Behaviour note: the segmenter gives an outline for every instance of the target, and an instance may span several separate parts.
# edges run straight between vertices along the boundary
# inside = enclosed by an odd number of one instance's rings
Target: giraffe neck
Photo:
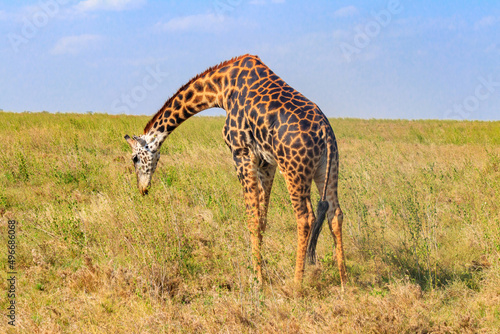
[[[175,93],[154,116],[145,127],[144,134],[149,137],[158,137],[160,146],[170,133],[176,129],[179,125],[192,116],[204,110],[215,107],[219,107],[228,110],[228,101],[231,97],[231,87],[235,81],[230,78],[237,75],[236,71],[232,71],[231,67],[235,66],[234,62],[223,63],[215,68],[211,68],[192,79]]]

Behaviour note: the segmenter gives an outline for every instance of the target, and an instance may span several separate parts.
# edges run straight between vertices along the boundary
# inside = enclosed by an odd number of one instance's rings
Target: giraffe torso
[[[227,94],[231,97],[226,108],[227,116],[223,132],[225,140],[233,153],[251,151],[260,159],[260,163],[277,164],[282,171],[289,170],[295,170],[302,175],[309,168],[309,174],[313,175],[326,145],[322,139],[326,131],[333,135],[328,121],[317,105],[306,98],[300,93],[288,85],[257,58],[250,56],[241,59],[238,64],[234,64],[231,75],[235,84]],[[305,167],[302,161],[307,161]]]

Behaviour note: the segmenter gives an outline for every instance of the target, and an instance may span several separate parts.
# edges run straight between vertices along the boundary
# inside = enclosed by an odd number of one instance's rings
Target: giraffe
[[[217,107],[225,109],[226,115],[223,137],[231,152],[238,179],[242,185],[250,233],[253,266],[258,282],[262,285],[262,265],[261,248],[263,233],[266,229],[269,200],[276,169],[280,170],[285,179],[297,223],[297,250],[294,281],[300,285],[303,278],[306,256],[310,263],[314,263],[316,243],[326,215],[335,246],[342,290],[346,282],[342,236],[343,213],[340,207],[337,194],[339,158],[335,136],[329,122],[318,106],[288,85],[256,56],[246,54],[223,62],[197,75],[179,89],[148,122],[141,136],[125,137],[133,151],[132,157],[137,177],[138,188],[141,194],[147,194],[160,156],[160,147],[170,133],[190,117],[208,108]],[[318,206],[316,220],[310,195],[313,180],[321,196]]]

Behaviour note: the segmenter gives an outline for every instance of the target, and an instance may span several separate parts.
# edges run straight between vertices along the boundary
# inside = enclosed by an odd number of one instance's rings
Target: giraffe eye
[[[135,165],[139,160],[138,156],[136,154],[135,157],[134,155],[132,159],[134,163]]]

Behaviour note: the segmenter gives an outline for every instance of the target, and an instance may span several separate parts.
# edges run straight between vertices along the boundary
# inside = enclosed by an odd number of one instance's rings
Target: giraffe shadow
[[[415,284],[417,284],[424,290],[428,290],[445,287],[457,281],[464,283],[470,289],[478,291],[480,285],[482,268],[473,268],[463,265],[458,268],[453,268],[445,264],[422,257],[418,257],[412,252],[407,249],[400,248],[389,256],[384,256],[383,261],[391,268],[392,273],[384,275],[383,281],[389,282],[395,278],[406,278]]]

